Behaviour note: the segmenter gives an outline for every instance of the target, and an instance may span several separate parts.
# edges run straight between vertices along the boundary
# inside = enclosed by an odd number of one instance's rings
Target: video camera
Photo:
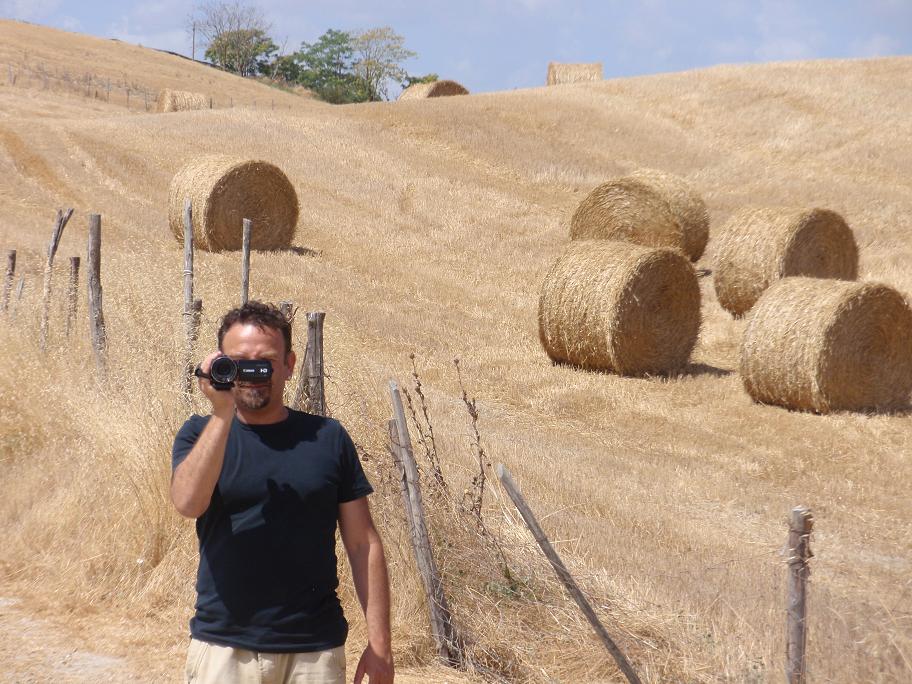
[[[210,365],[209,373],[204,373],[198,364],[193,374],[197,377],[208,379],[214,389],[223,391],[231,389],[235,382],[261,383],[269,380],[274,372],[271,361],[255,359],[251,360],[244,359],[236,361],[223,354],[214,359]]]

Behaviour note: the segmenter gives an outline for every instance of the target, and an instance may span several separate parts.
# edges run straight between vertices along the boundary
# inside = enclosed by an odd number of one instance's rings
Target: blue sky
[[[460,81],[474,92],[543,85],[548,61],[602,61],[606,78],[684,70],[727,63],[912,54],[912,0],[822,1],[790,2],[767,0],[721,2],[656,0],[625,2],[613,0],[386,0],[378,3],[364,0],[253,0],[272,23],[272,37],[290,53],[303,41],[312,41],[329,28],[348,30],[389,25],[406,38],[406,45],[420,55],[405,65],[412,74],[434,73]],[[88,0],[0,0],[1,16],[190,54],[190,38],[184,26],[194,4],[175,0],[123,0],[114,4]]]

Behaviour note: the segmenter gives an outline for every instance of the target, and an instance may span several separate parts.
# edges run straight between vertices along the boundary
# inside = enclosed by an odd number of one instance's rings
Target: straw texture
[[[709,215],[704,200],[687,181],[673,174],[651,169],[640,169],[630,174],[630,177],[643,182],[650,186],[665,199],[683,232],[683,251],[695,263],[702,256],[709,238]]]
[[[792,209],[746,208],[733,215],[720,232],[714,267],[714,284],[719,303],[735,316],[740,316],[750,309],[765,290],[777,279],[794,276],[856,280],[858,270],[858,250],[853,233],[842,217],[835,212],[824,209]]]
[[[685,243],[684,230],[674,215],[669,204],[653,184],[631,177],[625,177],[611,180],[598,186],[581,202],[571,218],[570,231],[571,240],[584,239],[606,239],[619,240],[650,247],[669,247],[684,251]]]
[[[886,285],[794,277],[780,280],[768,289],[754,307],[742,340],[740,370],[745,389],[755,401],[822,413],[841,410],[866,411],[891,410],[907,406],[912,388],[912,310],[901,294]]]
[[[295,190],[283,172],[269,162],[215,155],[198,158],[188,163],[174,175],[169,190],[169,225],[178,242],[183,243],[183,208],[186,197],[192,200],[194,239],[196,246],[208,251],[238,250],[242,246],[242,220],[247,217],[253,221],[251,248],[260,250],[285,248],[290,246],[296,230],[299,208]]]
[[[552,360],[595,370],[605,370],[625,375],[638,375],[669,372],[679,368],[688,361],[700,328],[700,291],[693,267],[681,253],[668,249],[654,249],[617,241],[594,240],[571,242],[549,270],[541,287],[539,303],[539,336],[544,349]]]
[[[169,112],[204,109],[209,108],[209,101],[207,97],[200,93],[167,89],[163,89],[159,93],[156,105],[156,111],[160,113]]]
[[[553,85],[586,82],[603,81],[603,67],[601,62],[595,63],[567,63],[549,62],[547,73],[547,85]]]
[[[448,96],[466,95],[470,92],[463,86],[457,82],[450,80],[439,80],[428,83],[416,83],[403,90],[398,99],[399,100],[409,100]]]

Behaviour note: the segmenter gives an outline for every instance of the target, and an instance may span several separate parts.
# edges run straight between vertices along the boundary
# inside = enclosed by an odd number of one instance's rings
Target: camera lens
[[[222,356],[214,359],[210,367],[210,376],[215,382],[224,383],[229,383],[234,381],[237,373],[237,366],[233,360],[226,356]]]

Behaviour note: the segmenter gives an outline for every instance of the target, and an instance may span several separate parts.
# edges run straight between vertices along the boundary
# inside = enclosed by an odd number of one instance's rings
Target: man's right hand
[[[235,409],[235,403],[233,391],[229,390],[219,390],[215,389],[207,378],[200,377],[198,380],[199,387],[202,393],[208,398],[212,405],[212,410],[213,414],[224,416],[233,416]],[[201,371],[208,375],[213,360],[223,354],[219,351],[214,351],[207,356],[200,365]]]

